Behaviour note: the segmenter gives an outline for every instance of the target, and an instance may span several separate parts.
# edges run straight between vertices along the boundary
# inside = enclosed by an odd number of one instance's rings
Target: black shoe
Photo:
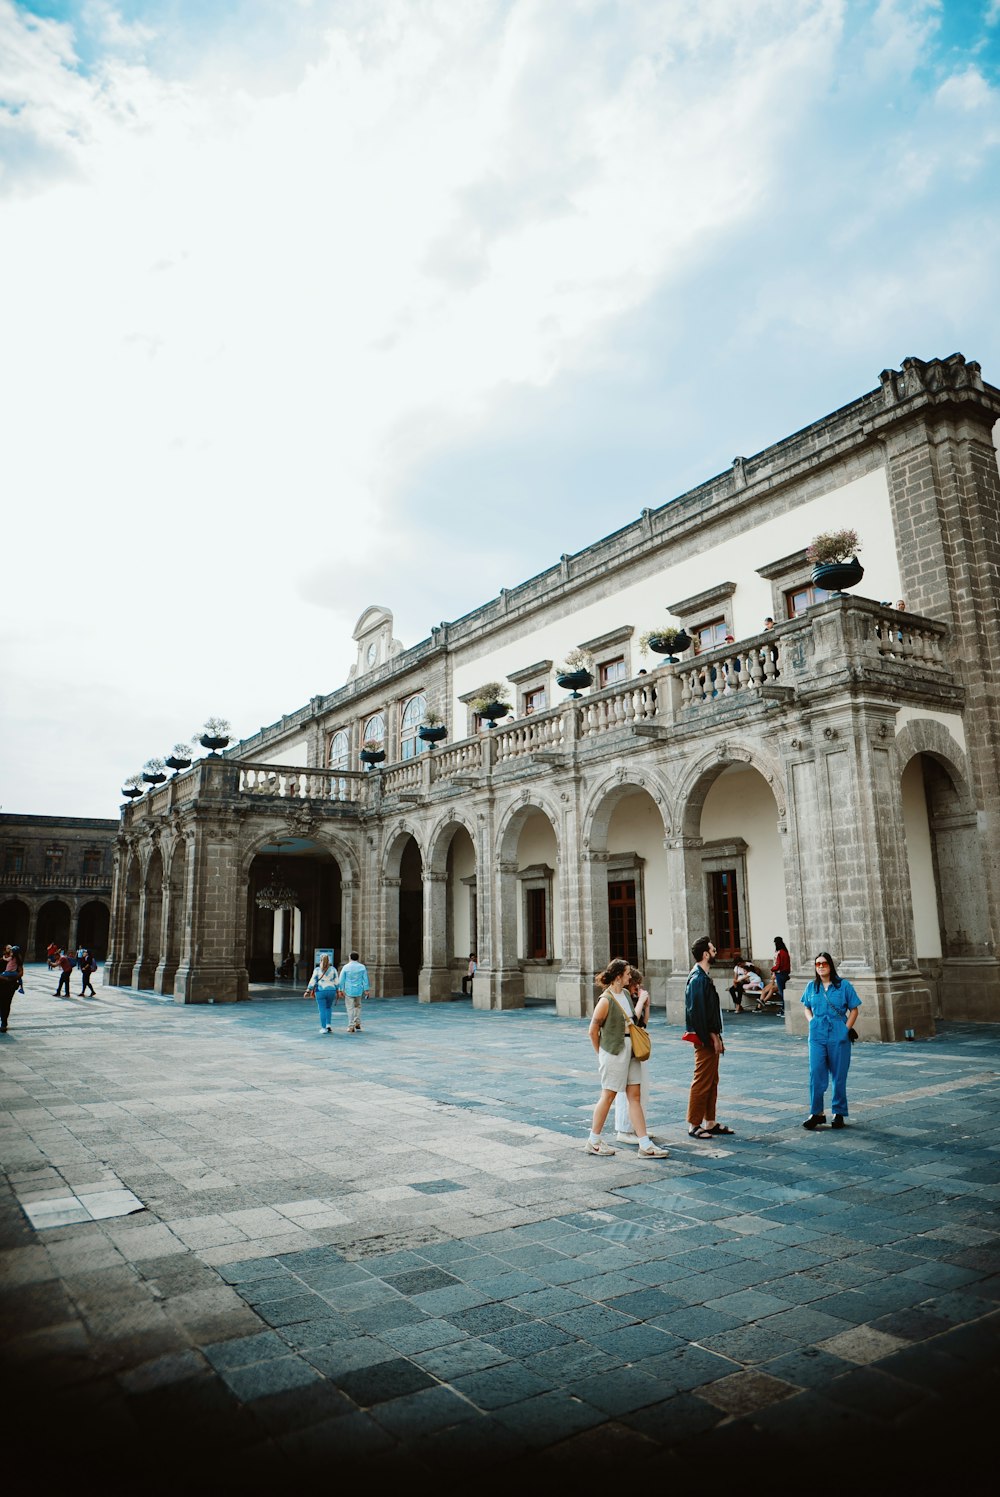
[[[812,1130],[826,1124],[826,1117],[824,1113],[817,1115],[811,1115],[803,1122],[802,1126],[807,1129]]]
[[[844,1129],[846,1126],[845,1116],[838,1114],[834,1116],[831,1127],[834,1129]]]

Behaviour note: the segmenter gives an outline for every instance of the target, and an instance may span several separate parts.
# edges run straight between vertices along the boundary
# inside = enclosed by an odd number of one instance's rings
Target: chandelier
[[[283,880],[275,865],[268,883],[260,889],[256,896],[256,903],[259,908],[272,911],[280,911],[297,907],[299,900],[298,893]]]

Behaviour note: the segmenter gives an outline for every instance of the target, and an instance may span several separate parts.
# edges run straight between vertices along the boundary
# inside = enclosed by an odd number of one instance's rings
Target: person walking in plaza
[[[3,948],[3,969],[0,973],[0,1033],[7,1031],[13,998],[18,989],[23,992],[22,980],[23,976],[23,962],[19,948],[8,944]]]
[[[718,951],[708,936],[694,942],[692,949],[695,964],[688,978],[685,994],[686,1037],[694,1044],[694,1071],[689,1096],[687,1115],[689,1137],[706,1140],[723,1134],[733,1136],[734,1130],[717,1122],[716,1114],[720,1058],[724,1054],[722,1013],[718,992],[709,974],[711,963]]]
[[[635,1014],[625,984],[630,967],[623,958],[612,960],[598,981],[604,990],[595,1008],[589,1028],[589,1037],[597,1056],[602,1091],[594,1110],[586,1152],[591,1155],[612,1156],[616,1151],[603,1142],[600,1135],[616,1097],[622,1090],[626,1093],[630,1115],[638,1141],[640,1158],[662,1158],[667,1156],[667,1151],[655,1145],[649,1136],[641,1102],[641,1088],[644,1063],[634,1059],[630,1032],[625,1019],[635,1020]]]
[[[75,965],[75,958],[70,956],[65,950],[61,950],[56,964],[60,970],[60,975],[54,996],[63,996],[63,988],[65,987],[64,997],[71,997],[70,986],[70,975]]]
[[[341,971],[338,986],[338,991],[345,1001],[348,1020],[348,1033],[361,1032],[360,1007],[362,999],[368,1000],[370,993],[368,969],[360,961],[358,953],[352,950],[348,961]]]
[[[304,995],[306,997],[315,996],[320,1018],[320,1033],[332,1033],[332,1007],[337,995],[338,987],[338,973],[328,953],[324,952],[313,972]]]
[[[88,987],[92,998],[97,996],[92,983],[92,975],[98,968],[98,964],[89,949],[81,948],[78,959],[82,983],[80,997],[86,997]]]
[[[647,1028],[650,1008],[650,995],[642,985],[642,973],[635,967],[630,965],[624,981],[635,1013],[635,1021],[640,1028]],[[616,1095],[614,1107],[614,1124],[618,1141],[631,1144],[638,1143],[638,1137],[631,1121],[627,1093],[620,1092]],[[644,1118],[647,1117],[648,1091],[648,1063],[642,1063],[641,1067],[640,1100]]]
[[[463,995],[467,996],[471,996],[473,982],[478,969],[476,957],[474,953],[470,953],[466,975],[462,978],[461,985]]]
[[[824,1096],[831,1077],[833,1081],[832,1106],[834,1115],[832,1126],[836,1129],[845,1128],[848,1111],[846,1083],[850,1062],[852,1041],[856,1040],[855,1026],[861,1001],[850,982],[839,975],[830,952],[820,952],[814,963],[815,977],[807,986],[800,999],[809,1020],[808,1039],[810,1100],[810,1114],[801,1126],[812,1131],[825,1124]]]

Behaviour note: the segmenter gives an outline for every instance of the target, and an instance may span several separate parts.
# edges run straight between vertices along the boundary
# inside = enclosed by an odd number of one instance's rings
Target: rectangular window
[[[696,626],[691,632],[694,640],[696,653],[710,650],[724,643],[729,632],[725,618],[716,618]]]
[[[84,851],[83,858],[83,876],[97,876],[102,872],[103,855],[101,851],[96,849],[89,849]]]
[[[20,875],[24,873],[25,859],[25,850],[23,846],[12,846],[7,848],[5,853],[4,872],[9,875]]]
[[[598,667],[599,686],[603,688],[626,680],[626,663],[623,655],[600,663]]]
[[[44,871],[47,876],[59,875],[62,871],[64,853],[62,848],[48,848],[45,853],[45,862]]]
[[[736,878],[736,869],[729,869],[709,873],[709,903],[712,934],[720,959],[731,960],[741,945]]]
[[[636,908],[636,886],[634,880],[623,880],[608,883],[608,903],[610,950],[613,958],[621,957],[635,965],[639,965]]]
[[[547,693],[544,685],[524,692],[523,697],[523,711],[524,715],[547,710]]]
[[[810,583],[797,588],[792,589],[785,593],[786,614],[787,618],[794,618],[802,615],[810,606],[825,601],[832,596],[831,592]]]
[[[526,890],[527,908],[527,957],[535,959],[545,959],[547,955],[546,922],[546,891],[542,887]]]

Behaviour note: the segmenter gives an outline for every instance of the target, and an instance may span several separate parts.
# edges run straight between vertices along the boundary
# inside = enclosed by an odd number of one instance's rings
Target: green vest
[[[600,1047],[608,1053],[614,1055],[620,1055],[624,1048],[626,1032],[624,1013],[613,992],[609,988],[601,995],[608,998],[608,1015],[601,1030]]]

